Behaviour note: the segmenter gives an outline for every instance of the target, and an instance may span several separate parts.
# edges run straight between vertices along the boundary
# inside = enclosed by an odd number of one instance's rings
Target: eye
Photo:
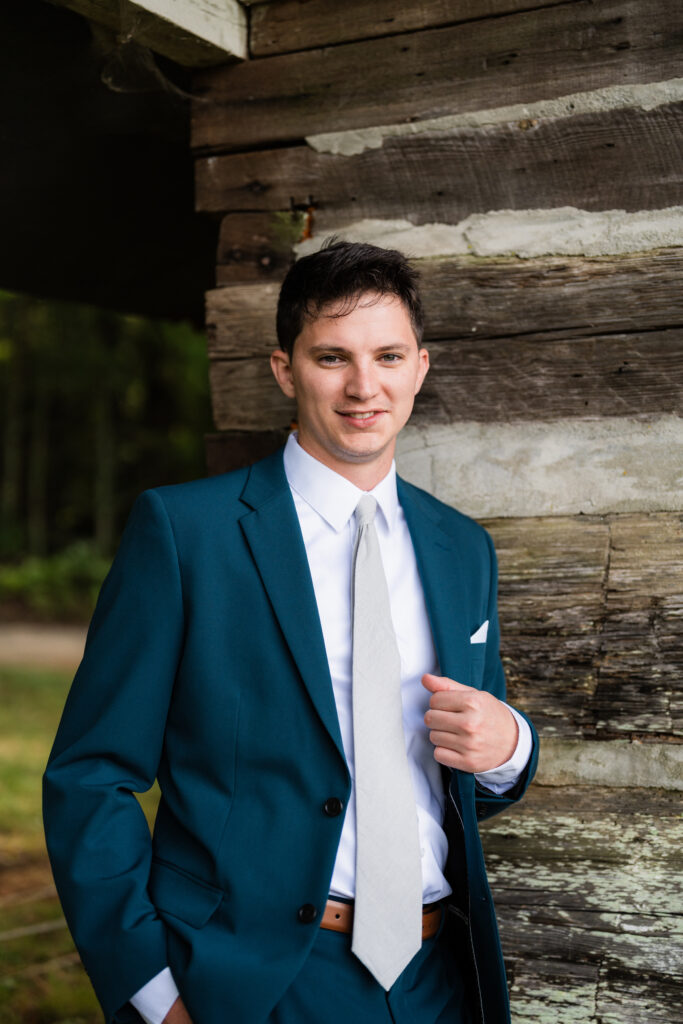
[[[380,358],[382,362],[389,364],[395,364],[401,361],[403,357],[397,353],[388,352],[382,354]]]
[[[343,361],[340,356],[335,354],[329,353],[320,356],[318,360],[321,365],[328,366],[334,366],[339,364]]]

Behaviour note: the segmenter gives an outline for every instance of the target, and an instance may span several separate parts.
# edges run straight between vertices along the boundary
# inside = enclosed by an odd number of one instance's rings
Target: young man
[[[298,401],[298,430],[283,450],[247,469],[202,481],[148,491],[137,500],[97,607],[45,776],[46,833],[56,881],[69,924],[108,1020],[179,1024],[343,1024],[505,1024],[509,1019],[505,976],[476,823],[519,798],[534,772],[537,743],[528,722],[504,703],[504,678],[498,652],[495,554],[486,532],[470,520],[395,477],[394,446],[428,370],[428,352],[420,347],[423,317],[415,275],[399,252],[339,242],[295,263],[283,284],[278,311],[279,348],[270,361],[281,390]],[[157,778],[162,794],[152,841],[135,797]]]

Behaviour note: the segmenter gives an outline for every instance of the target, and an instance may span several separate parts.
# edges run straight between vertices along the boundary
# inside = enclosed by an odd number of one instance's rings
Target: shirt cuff
[[[141,988],[129,1001],[144,1020],[145,1024],[161,1024],[178,996],[179,992],[170,969],[166,967]]]
[[[497,795],[501,795],[514,787],[528,764],[533,745],[530,727],[525,718],[513,708],[505,704],[514,717],[518,727],[518,736],[517,745],[511,758],[500,766],[485,772],[475,774],[475,779],[483,786]]]

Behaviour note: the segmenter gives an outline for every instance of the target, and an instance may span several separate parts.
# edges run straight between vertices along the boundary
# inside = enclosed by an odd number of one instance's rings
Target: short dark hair
[[[316,319],[330,303],[343,302],[342,308],[335,315],[342,316],[352,312],[361,296],[373,291],[381,296],[394,295],[402,301],[409,314],[418,345],[421,343],[424,326],[424,313],[418,285],[419,276],[401,252],[365,243],[351,243],[330,239],[321,250],[300,259],[290,268],[281,287],[278,304],[276,326],[279,346],[291,357],[296,339],[308,321]]]

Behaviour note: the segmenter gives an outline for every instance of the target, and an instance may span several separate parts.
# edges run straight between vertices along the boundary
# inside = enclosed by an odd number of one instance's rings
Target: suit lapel
[[[284,471],[281,451],[253,466],[241,498],[251,509],[240,519],[240,524],[290,651],[317,712],[343,758],[344,753],[328,663],[312,581],[304,544],[294,504]]]
[[[413,543],[441,673],[459,681],[468,680],[469,662],[468,597],[465,574],[455,538],[440,526],[441,517],[432,504],[425,500],[420,491],[398,478],[397,483],[399,500],[404,512]]]

